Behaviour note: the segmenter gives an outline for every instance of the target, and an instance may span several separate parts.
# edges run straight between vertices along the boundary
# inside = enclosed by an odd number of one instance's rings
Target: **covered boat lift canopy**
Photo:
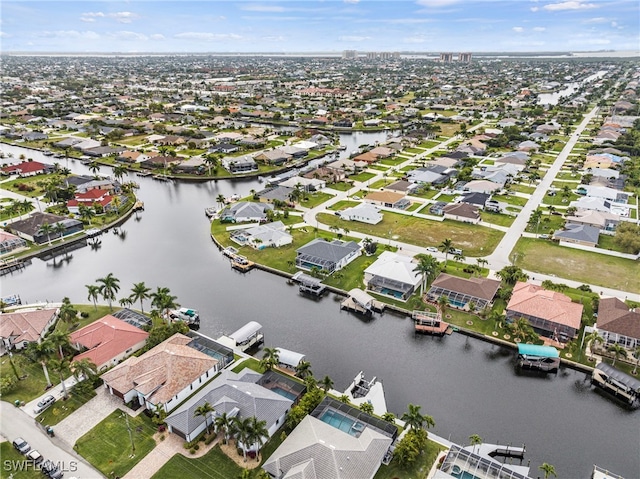
[[[518,354],[524,356],[547,357],[551,358],[555,358],[559,357],[559,353],[557,349],[553,347],[549,346],[534,345],[528,344],[518,344]]]
[[[241,345],[250,342],[253,338],[258,336],[262,328],[261,324],[255,321],[250,321],[242,327],[233,333],[228,336],[235,341],[236,345]]]
[[[640,394],[640,381],[636,379],[631,376],[626,374],[603,362],[600,362],[595,369],[603,372],[612,380],[624,386],[628,391],[632,392],[637,395]]]
[[[306,358],[304,354],[292,351],[282,348],[275,348],[278,352],[278,361],[280,364],[290,368],[294,368],[298,366],[298,364]]]

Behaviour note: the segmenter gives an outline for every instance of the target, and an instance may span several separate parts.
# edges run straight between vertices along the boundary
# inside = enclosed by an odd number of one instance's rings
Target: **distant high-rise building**
[[[472,53],[470,52],[463,52],[458,54],[458,62],[470,63],[472,59]]]
[[[453,61],[453,53],[441,53],[440,56],[440,62],[447,63],[449,63]]]
[[[366,58],[370,60],[372,59],[376,59],[378,56],[377,52],[367,52],[366,54]]]
[[[343,53],[342,58],[345,59],[353,59],[357,58],[358,54],[356,50],[344,50]]]

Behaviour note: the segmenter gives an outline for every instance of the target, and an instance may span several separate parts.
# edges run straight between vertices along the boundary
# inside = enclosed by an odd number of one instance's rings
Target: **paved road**
[[[552,183],[577,142],[582,132],[597,113],[599,108],[595,107],[586,115],[554,162],[548,170],[540,183],[518,215],[512,225],[502,239],[492,254],[485,258],[488,262],[489,268],[497,271],[511,264],[509,256],[525,229],[531,214],[542,202],[546,191],[550,188]]]
[[[84,479],[103,478],[104,476],[75,454],[71,447],[58,437],[50,438],[40,427],[36,425],[34,419],[12,404],[0,400],[0,434],[10,442],[19,436],[25,439],[33,448],[38,450],[45,458],[61,465],[67,478],[75,476]],[[16,468],[21,466],[17,463]]]

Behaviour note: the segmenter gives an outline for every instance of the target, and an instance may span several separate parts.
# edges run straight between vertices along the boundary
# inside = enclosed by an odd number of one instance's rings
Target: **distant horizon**
[[[8,0],[3,2],[0,35],[3,52],[79,54],[96,53],[158,54],[295,53],[337,53],[345,50],[370,51],[485,52],[518,53],[541,52],[547,53],[560,52],[637,51],[640,44],[640,3],[636,0],[271,0],[206,0],[194,1],[156,0],[59,1],[27,0]]]

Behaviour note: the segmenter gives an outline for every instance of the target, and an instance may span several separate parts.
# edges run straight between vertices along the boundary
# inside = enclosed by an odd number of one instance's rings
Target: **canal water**
[[[587,84],[592,81],[602,78],[606,75],[607,71],[600,71],[579,82],[572,82],[564,85],[564,88],[558,91],[550,93],[542,93],[538,95],[538,104],[543,105],[555,105],[563,98],[567,98],[574,94],[580,87]]]
[[[214,181],[196,184],[172,183],[130,176],[141,185],[138,194],[145,203],[145,211],[123,224],[124,237],[109,232],[103,235],[101,249],[85,247],[47,261],[36,259],[24,270],[2,278],[2,295],[19,294],[25,300],[59,301],[66,295],[74,302],[88,303],[86,286],[112,272],[120,281],[119,298],[128,295],[134,282],[144,281],[149,287],[168,287],[183,306],[199,309],[202,320],[201,332],[213,337],[232,332],[253,319],[262,323],[267,346],[283,347],[306,354],[316,377],[331,376],[337,389],[344,389],[360,370],[383,381],[389,410],[401,416],[409,403],[420,404],[423,412],[434,417],[436,434],[464,444],[472,434],[479,434],[485,441],[526,445],[525,463],[531,460],[531,477],[541,476],[538,467],[543,461],[554,465],[560,478],[589,478],[593,463],[629,478],[640,477],[640,411],[630,412],[590,388],[588,375],[567,368],[546,377],[515,374],[512,350],[456,334],[439,339],[413,336],[411,320],[390,314],[378,315],[369,321],[339,310],[339,303],[332,294],[317,301],[303,297],[281,277],[255,270],[245,274],[237,273],[213,245],[203,208],[214,205],[217,195],[245,194],[261,185],[254,181]],[[88,173],[86,166],[77,161],[68,164],[75,173]],[[54,161],[29,150],[25,155],[39,161]],[[2,145],[2,149],[18,156],[23,150]],[[358,138],[353,144],[371,143]],[[99,173],[109,175],[106,167]]]

